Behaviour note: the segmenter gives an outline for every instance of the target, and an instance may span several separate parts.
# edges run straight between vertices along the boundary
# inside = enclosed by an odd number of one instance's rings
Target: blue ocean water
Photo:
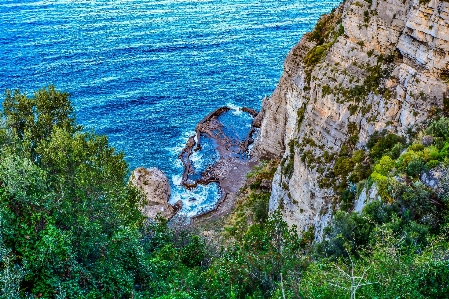
[[[45,1],[19,0],[8,1],[0,0],[0,90],[20,88],[30,94],[37,89],[50,84],[70,93],[79,123],[107,135],[111,144],[124,153],[131,169],[140,166],[161,168],[172,181],[172,202],[181,199],[187,204],[185,210],[190,214],[213,205],[218,193],[218,186],[202,187],[189,193],[179,186],[182,168],[177,156],[198,122],[209,112],[224,105],[239,107],[244,106],[260,109],[262,98],[272,93],[281,74],[284,57],[306,31],[311,30],[321,14],[326,13],[339,4],[337,0],[139,0],[82,1],[62,0]],[[204,199],[190,206],[187,199],[193,194]],[[197,157],[197,164],[208,163],[205,158]]]

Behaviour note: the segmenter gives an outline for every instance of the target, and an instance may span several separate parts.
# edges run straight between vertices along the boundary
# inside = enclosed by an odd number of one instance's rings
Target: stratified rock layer
[[[436,111],[443,108],[443,99],[449,95],[449,2],[432,0],[427,4],[419,4],[419,0],[391,0],[381,1],[347,0],[330,15],[322,17],[313,33],[306,34],[287,56],[284,66],[284,72],[274,93],[263,101],[261,129],[253,151],[261,158],[283,157],[283,161],[277,170],[273,183],[270,210],[280,209],[289,224],[295,224],[301,230],[314,225],[319,236],[323,227],[330,218],[332,205],[336,204],[336,194],[328,183],[335,159],[344,145],[354,148],[362,148],[373,132],[385,129],[401,135],[407,135],[407,131],[424,122]],[[327,30],[331,33],[322,37],[326,40],[320,42],[315,36]],[[321,49],[325,49],[324,55],[319,56]]]
[[[167,219],[171,219],[182,207],[182,202],[180,201],[173,206],[168,203],[171,194],[169,181],[165,174],[160,170],[156,168],[145,168],[141,167],[134,170],[131,175],[130,182],[144,193],[146,200],[146,202],[141,211],[144,215],[154,220],[158,215]]]

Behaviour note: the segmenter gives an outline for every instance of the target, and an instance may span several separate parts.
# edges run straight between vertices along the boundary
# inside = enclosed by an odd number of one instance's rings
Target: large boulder
[[[134,170],[131,175],[130,180],[131,183],[143,192],[146,200],[145,205],[141,208],[141,212],[146,216],[154,220],[158,215],[167,219],[171,219],[182,207],[182,202],[178,201],[174,206],[168,203],[171,193],[169,181],[166,175],[160,170],[156,168],[145,168],[141,167]]]

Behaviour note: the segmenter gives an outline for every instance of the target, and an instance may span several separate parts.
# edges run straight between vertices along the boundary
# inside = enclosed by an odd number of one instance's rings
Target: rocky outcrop
[[[180,200],[173,206],[168,203],[171,194],[169,181],[165,174],[160,170],[156,168],[145,168],[141,167],[134,170],[131,175],[130,182],[136,187],[142,191],[145,197],[146,201],[141,211],[145,216],[155,220],[158,215],[167,219],[171,219],[182,207],[182,203]]]
[[[246,175],[257,163],[257,161],[251,160],[248,154],[250,145],[254,143],[254,136],[256,133],[255,119],[258,115],[258,112],[251,108],[243,107],[240,112],[242,116],[236,116],[232,114],[231,107],[221,107],[210,113],[201,121],[196,125],[196,135],[190,137],[178,157],[184,166],[184,170],[181,183],[185,187],[191,189],[195,188],[199,185],[207,185],[211,183],[218,183],[221,193],[221,197],[216,206],[211,210],[203,211],[191,219],[194,222],[224,214],[230,211],[234,204],[234,199],[238,191],[243,185],[245,181]],[[204,169],[195,167],[192,158],[193,152],[200,152],[202,155],[215,157]],[[203,151],[203,145],[207,142],[211,143],[214,147]],[[248,123],[242,122],[244,114],[247,118]],[[238,134],[235,129],[240,126]],[[223,122],[228,118],[228,122]],[[218,152],[218,157],[214,155]],[[239,121],[238,117],[242,117]]]
[[[332,170],[342,150],[353,150],[364,147],[369,137],[373,132],[385,129],[404,136],[443,107],[443,99],[449,96],[449,2],[433,0],[421,5],[418,0],[347,0],[331,14],[321,18],[313,32],[306,34],[287,56],[284,66],[284,72],[274,93],[263,101],[261,128],[253,153],[262,158],[282,157],[282,161],[274,177],[270,202],[270,210],[280,209],[288,223],[297,225],[300,230],[314,225],[318,234],[334,209],[338,206],[338,197],[331,183],[341,183]]]
[[[440,166],[425,172],[421,175],[421,180],[426,186],[431,188],[435,190],[438,196],[443,197],[449,195],[449,167],[445,167],[441,165]]]
[[[224,193],[232,193],[236,191],[244,181],[244,177],[249,170],[255,165],[255,161],[250,161],[248,155],[249,147],[254,141],[255,129],[254,124],[249,128],[244,138],[240,137],[233,132],[232,128],[228,128],[220,122],[220,118],[230,111],[230,107],[221,107],[210,113],[201,121],[196,125],[196,135],[190,137],[178,157],[181,161],[184,167],[182,179],[182,185],[187,188],[195,188],[198,184],[205,185],[214,182],[218,182],[221,188]],[[202,171],[197,171],[193,165],[191,157],[194,151],[202,151],[202,139],[207,139],[213,141],[215,149],[219,154],[219,159]],[[249,108],[243,107],[242,112],[249,114],[252,118],[257,117],[258,112]]]

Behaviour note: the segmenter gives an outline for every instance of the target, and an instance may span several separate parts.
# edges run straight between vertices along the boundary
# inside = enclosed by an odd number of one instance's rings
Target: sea
[[[283,70],[283,62],[288,52],[300,39],[303,34],[311,30],[320,16],[338,6],[341,1],[333,0],[104,0],[57,0],[49,1],[15,0],[10,1],[0,0],[0,90],[19,89],[31,96],[35,90],[52,84],[59,90],[70,92],[78,123],[90,130],[106,135],[111,145],[123,152],[131,170],[137,167],[156,167],[164,171],[170,180],[172,192],[170,202],[184,201],[183,213],[189,217],[213,208],[220,196],[220,189],[215,183],[188,191],[180,185],[183,168],[178,156],[189,136],[193,135],[197,123],[210,112],[222,106],[230,106],[236,119],[227,121],[239,127],[240,108],[245,106],[260,110],[262,99],[273,92]],[[198,154],[192,157],[196,167],[203,168],[218,158],[212,146],[209,154]],[[241,122],[248,127],[251,122],[244,118]]]

